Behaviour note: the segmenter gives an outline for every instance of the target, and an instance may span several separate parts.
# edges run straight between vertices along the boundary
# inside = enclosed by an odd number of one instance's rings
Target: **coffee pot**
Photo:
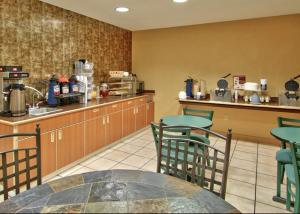
[[[22,116],[26,115],[26,110],[25,91],[25,85],[23,84],[11,84],[9,87],[9,109],[11,113],[11,116],[15,117]]]

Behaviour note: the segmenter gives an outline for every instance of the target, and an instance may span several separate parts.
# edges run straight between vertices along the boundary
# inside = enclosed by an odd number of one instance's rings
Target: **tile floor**
[[[242,212],[251,213],[255,212],[260,213],[286,213],[285,205],[271,201],[275,193],[276,183],[276,167],[275,154],[278,148],[273,146],[261,145],[254,143],[233,140],[232,144],[231,157],[229,172],[226,200],[237,208]],[[62,177],[96,170],[119,169],[138,169],[156,172],[156,152],[152,134],[150,128],[147,129],[135,135],[129,139],[124,140],[115,146],[100,153],[83,162],[78,165],[59,174],[55,179]],[[220,149],[225,149],[224,144],[219,140],[212,138],[211,144]],[[285,192],[285,185],[282,190]]]

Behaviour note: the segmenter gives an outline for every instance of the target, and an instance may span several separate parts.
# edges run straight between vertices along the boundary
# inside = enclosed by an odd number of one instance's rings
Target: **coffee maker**
[[[0,109],[1,115],[6,116],[23,116],[26,114],[25,95],[25,87],[23,83],[23,79],[29,77],[29,73],[22,71],[22,66],[0,66]]]

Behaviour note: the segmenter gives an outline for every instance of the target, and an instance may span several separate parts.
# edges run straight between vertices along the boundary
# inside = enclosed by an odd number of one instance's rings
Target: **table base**
[[[284,204],[286,204],[286,199],[280,196],[273,196],[273,201],[278,202]],[[294,202],[292,200],[291,204],[292,208],[294,206]]]

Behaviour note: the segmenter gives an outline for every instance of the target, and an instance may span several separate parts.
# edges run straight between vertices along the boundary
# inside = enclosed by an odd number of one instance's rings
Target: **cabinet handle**
[[[138,111],[138,106],[136,109],[136,113],[138,114],[139,110]]]
[[[146,105],[147,110],[149,110],[149,104]]]
[[[108,115],[107,118],[107,124],[109,124],[110,120]]]
[[[62,139],[62,130],[58,130],[58,140],[61,141]]]
[[[53,143],[55,142],[55,132],[53,132],[55,131],[51,132],[50,137],[50,142]]]
[[[95,109],[94,108],[93,113],[95,113],[99,112],[99,109]]]
[[[118,105],[112,105],[112,108],[117,108]]]
[[[135,116],[136,112],[136,108],[134,106],[134,111],[133,113]]]
[[[103,125],[107,124],[106,123],[106,120],[104,116],[102,119]]]

